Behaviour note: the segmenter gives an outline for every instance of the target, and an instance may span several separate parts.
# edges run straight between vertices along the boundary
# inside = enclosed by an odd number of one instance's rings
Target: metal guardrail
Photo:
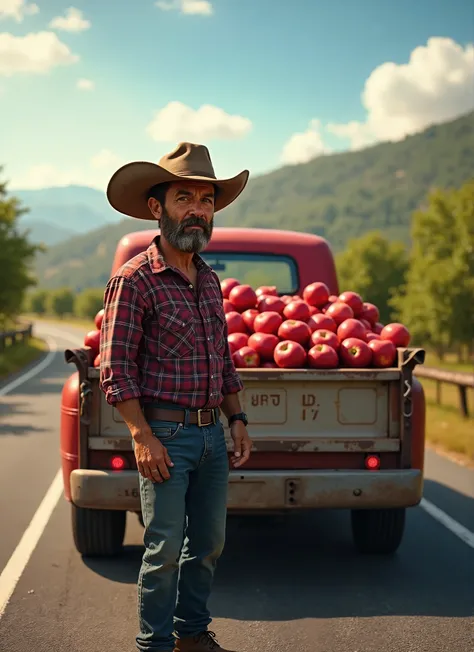
[[[461,414],[466,418],[469,418],[468,389],[474,389],[474,373],[444,370],[430,367],[420,366],[415,368],[414,372],[416,376],[436,381],[436,400],[439,405],[441,402],[441,387],[442,383],[454,385],[458,387]]]
[[[32,337],[33,326],[34,325],[30,324],[23,328],[4,332],[0,333],[0,353],[4,352],[6,348],[20,342],[25,342]]]

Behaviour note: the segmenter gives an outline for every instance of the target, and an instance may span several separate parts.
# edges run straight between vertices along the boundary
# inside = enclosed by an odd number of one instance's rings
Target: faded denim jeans
[[[137,650],[169,652],[173,650],[176,636],[180,638],[193,636],[207,629],[211,619],[207,604],[211,591],[216,563],[224,548],[225,536],[229,466],[222,423],[218,420],[216,425],[200,427],[187,423],[188,417],[183,424],[166,421],[151,421],[150,425],[155,435],[167,449],[174,466],[169,468],[171,479],[157,484],[139,475],[142,510],[145,527],[144,536],[145,549],[138,581],[138,611],[140,631],[136,638]]]

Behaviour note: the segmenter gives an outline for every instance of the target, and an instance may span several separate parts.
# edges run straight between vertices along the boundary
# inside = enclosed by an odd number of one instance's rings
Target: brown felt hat
[[[173,151],[163,156],[158,163],[140,161],[128,163],[117,170],[110,179],[107,189],[107,198],[112,207],[123,214],[140,219],[155,220],[148,206],[148,194],[151,188],[158,184],[183,180],[202,181],[214,184],[218,189],[215,204],[215,212],[219,211],[234,201],[244,189],[248,181],[249,171],[245,170],[234,177],[227,179],[217,179],[215,175],[209,152],[206,146],[182,141]]]

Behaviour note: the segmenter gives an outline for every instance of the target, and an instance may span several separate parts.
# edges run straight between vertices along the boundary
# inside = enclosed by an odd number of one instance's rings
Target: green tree
[[[47,306],[47,312],[53,314],[62,318],[66,315],[74,313],[74,308],[75,300],[73,292],[68,288],[61,288],[50,293],[48,297]]]
[[[76,316],[84,318],[89,318],[93,319],[96,315],[103,307],[104,289],[87,289],[79,294],[76,299],[74,308]]]
[[[35,254],[44,249],[40,246],[31,244],[28,239],[28,230],[22,231],[19,225],[19,218],[29,210],[21,206],[17,198],[7,196],[7,183],[0,183],[0,266],[2,277],[0,285],[0,327],[4,328],[6,323],[19,315],[28,288],[37,284],[31,272],[30,265],[34,260]]]
[[[402,242],[391,242],[378,231],[372,231],[359,238],[350,240],[345,251],[340,253],[336,257],[336,264],[340,291],[351,290],[359,293],[365,301],[373,303],[379,308],[381,323],[387,323],[394,319],[394,311],[388,300],[398,293],[405,280],[405,275],[408,268],[408,251]]]
[[[42,315],[46,312],[48,295],[48,291],[44,290],[37,290],[27,296],[25,303],[26,311],[39,315]]]
[[[409,328],[415,341],[426,346],[433,348],[441,360],[448,350],[465,345],[471,348],[474,334],[473,306],[474,302],[474,180],[465,184],[458,190],[435,190],[429,195],[427,208],[416,211],[413,216],[412,227],[413,246],[406,283],[402,293],[391,301],[400,318]]]

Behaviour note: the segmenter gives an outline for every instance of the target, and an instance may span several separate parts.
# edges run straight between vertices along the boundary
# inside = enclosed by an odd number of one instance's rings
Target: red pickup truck
[[[412,372],[415,366],[424,362],[423,349],[399,348],[396,366],[379,369],[239,369],[245,387],[241,399],[250,421],[249,432],[254,445],[252,455],[245,467],[230,471],[228,508],[231,513],[282,512],[324,508],[351,509],[353,542],[360,552],[391,553],[399,547],[404,531],[406,507],[417,505],[422,498],[425,433],[425,404],[422,386]],[[61,450],[65,498],[71,503],[74,540],[78,551],[85,555],[114,555],[122,549],[127,511],[141,516],[138,476],[130,434],[118,411],[107,403],[99,387],[99,369],[93,366],[91,351],[86,348],[65,351],[65,359],[78,367],[66,382],[62,394],[61,419]],[[281,295],[301,294],[304,287],[315,281],[324,281],[334,295],[339,293],[335,264],[328,242],[316,235],[287,231],[216,227],[211,242],[202,255],[222,279],[232,277],[253,286],[276,285]],[[148,246],[157,231],[138,231],[123,237],[117,247],[111,273]],[[229,456],[232,441],[226,428]]]

